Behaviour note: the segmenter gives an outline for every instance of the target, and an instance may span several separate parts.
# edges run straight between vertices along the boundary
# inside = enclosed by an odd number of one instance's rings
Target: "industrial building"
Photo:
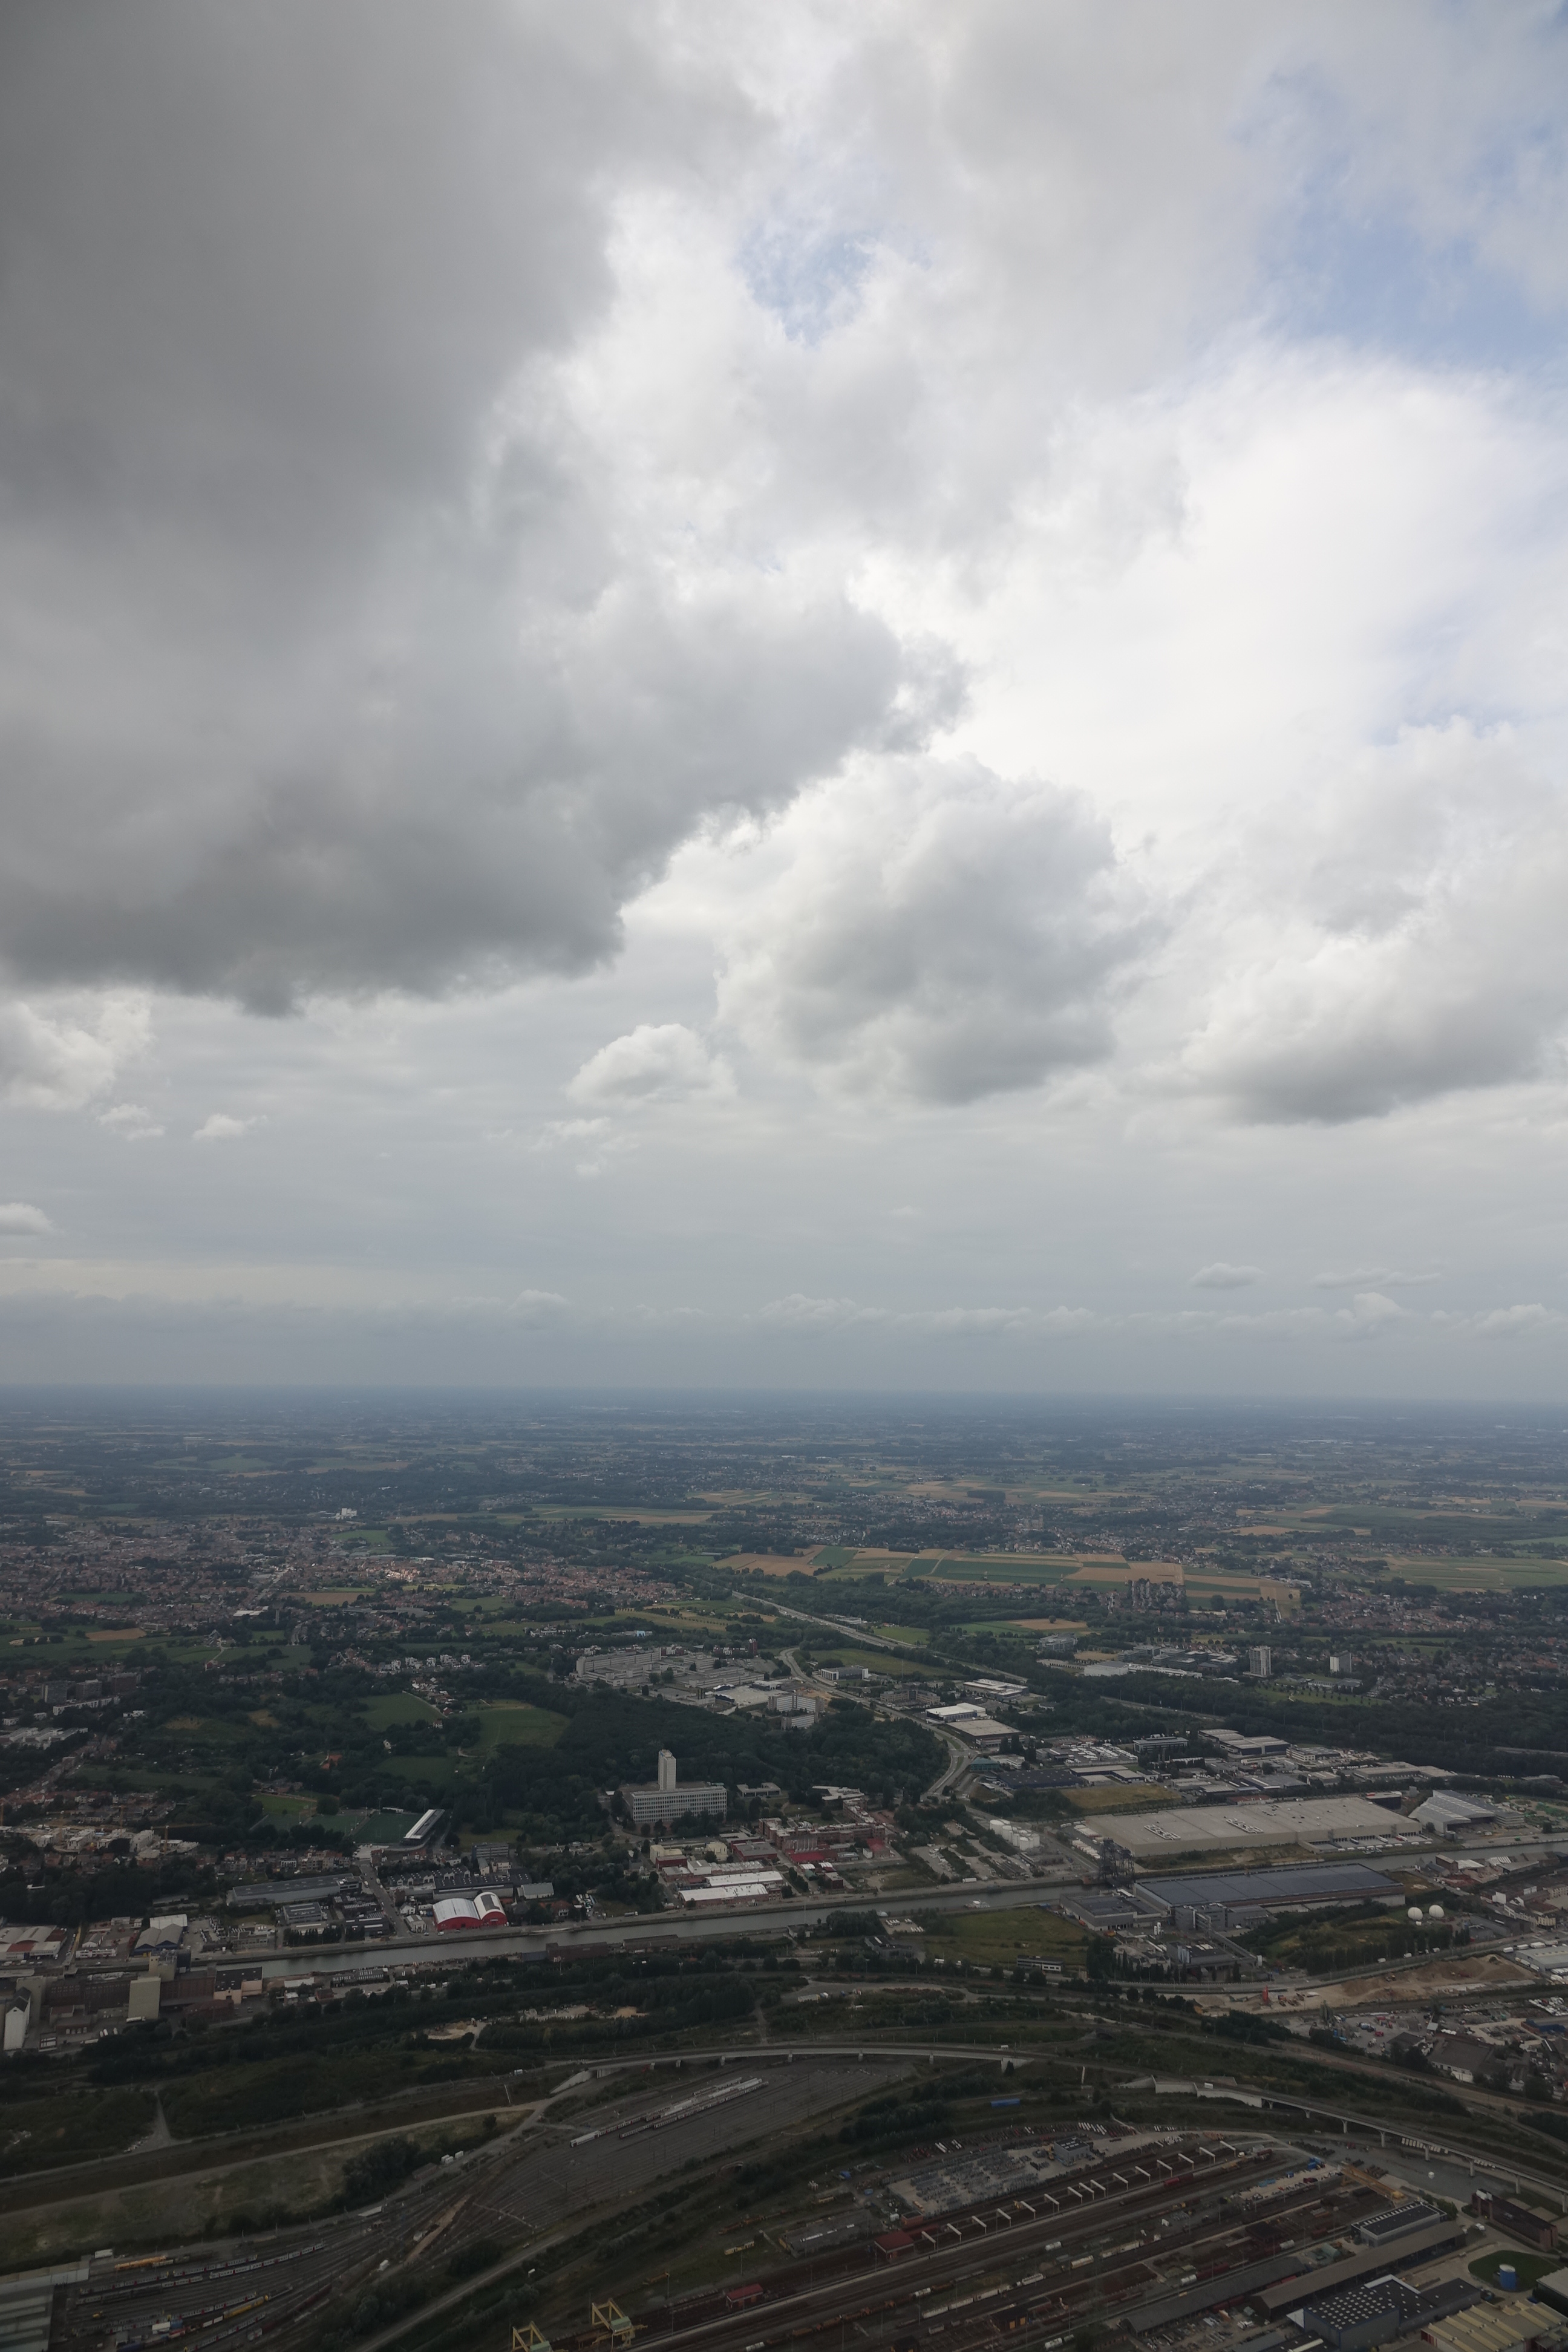
[[[1385,1844],[1406,1825],[1366,1797],[1352,1793],[1337,1796],[1277,1800],[1240,1796],[1235,1802],[1162,1808],[1157,1811],[1121,1815],[1117,1833],[1140,1859],[1194,1850],[1367,1841]],[[1416,1815],[1416,1834],[1424,1824]]]
[[[1441,1836],[1458,1834],[1492,1824],[1497,1819],[1496,1810],[1483,1801],[1445,1790],[1438,1790],[1415,1808],[1411,1819]]]
[[[1556,2244],[1556,2228],[1550,2217],[1496,2192],[1479,2188],[1472,2196],[1470,2210],[1500,2232],[1542,2249],[1551,2249]]]
[[[230,1887],[226,1900],[233,1910],[272,1908],[281,1906],[336,1900],[342,1894],[360,1891],[361,1881],[357,1871],[347,1871],[324,1874],[255,1881]]]
[[[1149,1875],[1139,1882],[1139,1892],[1169,1911],[1177,1906],[1247,1907],[1280,1906],[1293,1907],[1317,1904],[1404,1900],[1399,1883],[1370,1865],[1358,1863],[1327,1863],[1243,1871],[1200,1873],[1168,1877]]]
[[[679,1781],[677,1759],[672,1751],[660,1749],[658,1759],[658,1779],[655,1784],[628,1784],[619,1790],[636,1827],[670,1826],[682,1818],[705,1816],[721,1822],[727,1815],[727,1791],[724,1784]]]
[[[1314,2269],[1310,2284],[1314,2305],[1324,2302],[1344,2290],[1386,2276],[1391,2260],[1408,2266],[1463,2243],[1468,2226],[1463,2218],[1442,2216],[1403,2232],[1392,2247],[1378,2244]],[[1308,2288],[1300,2273],[1279,2282],[1258,2286],[1251,2299],[1264,2318],[1273,2322],[1303,2305]],[[1322,2333],[1315,2325],[1310,2333]],[[1431,2210],[1411,2207],[1412,2211]]]
[[[441,1932],[474,1930],[506,1924],[506,1912],[500,1898],[492,1890],[485,1889],[473,1897],[463,1895],[443,1895],[436,1901],[433,1914],[435,1927]]]
[[[1363,2352],[1394,2337],[1414,2334],[1483,2300],[1480,2289],[1468,2282],[1447,2281],[1422,2293],[1390,2273],[1306,2303],[1294,2316],[1310,2336],[1319,2336],[1328,2352]]]

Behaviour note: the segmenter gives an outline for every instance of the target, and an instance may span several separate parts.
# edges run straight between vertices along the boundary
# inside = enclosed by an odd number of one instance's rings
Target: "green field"
[[[1511,2263],[1515,2270],[1520,2293],[1529,2293],[1541,2279],[1562,2265],[1559,2254],[1532,2254],[1521,2251],[1515,2252],[1497,2250],[1479,2256],[1468,2264],[1470,2275],[1488,2286],[1496,2288],[1498,2268],[1504,2263]]]
[[[417,1818],[416,1812],[409,1811],[370,1813],[338,1813],[318,1816],[314,1825],[321,1830],[342,1833],[359,1844],[394,1844],[400,1841]]]
[[[33,2172],[47,2166],[75,2163],[126,2149],[143,2135],[156,2120],[152,2093],[138,2088],[100,2089],[5,2105],[4,2132],[0,2134],[0,2177]]]
[[[863,1667],[890,1676],[917,1675],[926,1671],[922,1662],[904,1658],[885,1651],[863,1649],[832,1643],[821,1648],[813,1642],[810,1645],[811,1654],[817,1664]]]
[[[1238,1939],[1275,1966],[1300,1968],[1310,1974],[1338,1973],[1428,1949],[1443,1949],[1454,1939],[1455,1925],[1449,1921],[1414,1926],[1397,1906],[1391,1910],[1371,1902],[1335,1914],[1280,1913],[1264,1927],[1245,1932]]]
[[[1083,1928],[1054,1913],[1043,1909],[984,1913],[926,1913],[916,1916],[925,1929],[924,1948],[927,1958],[961,1958],[969,1966],[995,1965],[1010,1967],[1023,1955],[1036,1955],[1060,1962],[1068,1969],[1080,1969],[1088,1938]]]
[[[374,1729],[381,1730],[400,1724],[434,1722],[438,1720],[438,1710],[411,1693],[396,1693],[369,1700],[360,1710],[364,1721]]]
[[[1403,1559],[1389,1555],[1390,1575],[1404,1577],[1407,1583],[1426,1583],[1440,1591],[1558,1589],[1568,1583],[1568,1559],[1509,1559],[1491,1557],[1431,1559],[1423,1557]]]
[[[385,1758],[378,1769],[379,1777],[429,1785],[444,1795],[448,1791],[456,1775],[458,1759],[443,1754],[432,1754],[421,1756]]]
[[[914,1562],[908,1574],[935,1579],[940,1581],[1057,1584],[1071,1580],[1087,1563],[1078,1555],[1067,1554],[1049,1556],[999,1555],[976,1557],[945,1554]]]
[[[483,1728],[483,1747],[488,1750],[510,1746],[553,1748],[566,1727],[568,1718],[554,1712],[521,1704],[502,1702],[477,1710]]]
[[[270,1794],[263,1794],[256,1800],[261,1812],[272,1820],[289,1822],[315,1817],[317,1801],[313,1796]]]

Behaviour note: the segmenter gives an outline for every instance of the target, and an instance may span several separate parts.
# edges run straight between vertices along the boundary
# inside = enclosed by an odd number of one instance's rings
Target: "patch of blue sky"
[[[858,310],[861,286],[875,252],[875,239],[861,232],[806,230],[798,223],[775,218],[759,225],[744,240],[737,256],[744,280],[754,299],[779,318],[788,337],[813,345]]]
[[[1268,310],[1278,327],[1295,339],[1331,339],[1421,364],[1504,372],[1556,370],[1568,350],[1568,315],[1532,302],[1516,278],[1460,240],[1434,246],[1394,209],[1354,214],[1327,187],[1298,211],[1265,260]]]

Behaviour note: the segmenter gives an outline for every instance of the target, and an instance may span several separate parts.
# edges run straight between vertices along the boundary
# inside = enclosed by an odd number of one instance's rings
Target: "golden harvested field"
[[[1156,1784],[1144,1783],[1074,1789],[1065,1791],[1073,1811],[1090,1815],[1125,1810],[1146,1811],[1154,1807],[1178,1804],[1179,1801],[1171,1791]]]
[[[759,1572],[766,1576],[783,1577],[794,1573],[809,1573],[808,1563],[805,1559],[795,1555],[779,1555],[743,1553],[726,1559],[722,1563],[723,1568],[739,1572]]]

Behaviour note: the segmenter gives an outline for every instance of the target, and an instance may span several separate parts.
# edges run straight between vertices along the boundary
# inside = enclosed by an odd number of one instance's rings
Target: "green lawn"
[[[1022,1909],[993,1913],[925,1913],[919,1921],[926,1929],[923,1948],[928,1958],[962,1958],[969,1966],[994,1965],[1011,1967],[1022,1955],[1037,1955],[1060,1963],[1068,1970],[1080,1969],[1088,1938],[1083,1928],[1050,1911]]]
[[[418,1816],[413,1812],[383,1811],[360,1818],[350,1834],[355,1834],[361,1843],[384,1844],[397,1843],[413,1827]]]
[[[315,1817],[316,1801],[313,1796],[263,1794],[257,1801],[262,1812],[270,1818],[287,1822]]]
[[[360,1710],[364,1721],[374,1729],[383,1730],[398,1724],[436,1722],[438,1718],[438,1710],[411,1693],[396,1693],[369,1700]]]
[[[1481,2255],[1468,2264],[1470,2275],[1488,2286],[1496,2288],[1498,2269],[1501,2263],[1511,2263],[1516,2272],[1519,2291],[1528,2293],[1542,2278],[1562,2265],[1559,2254],[1531,2254],[1521,2250],[1516,2252],[1496,2251]]]
[[[520,1703],[500,1702],[477,1710],[482,1727],[483,1744],[487,1751],[509,1746],[552,1748],[567,1726],[568,1718],[553,1712]]]
[[[377,1768],[378,1777],[428,1784],[444,1794],[448,1790],[456,1773],[458,1759],[442,1753],[426,1756],[384,1758]]]

